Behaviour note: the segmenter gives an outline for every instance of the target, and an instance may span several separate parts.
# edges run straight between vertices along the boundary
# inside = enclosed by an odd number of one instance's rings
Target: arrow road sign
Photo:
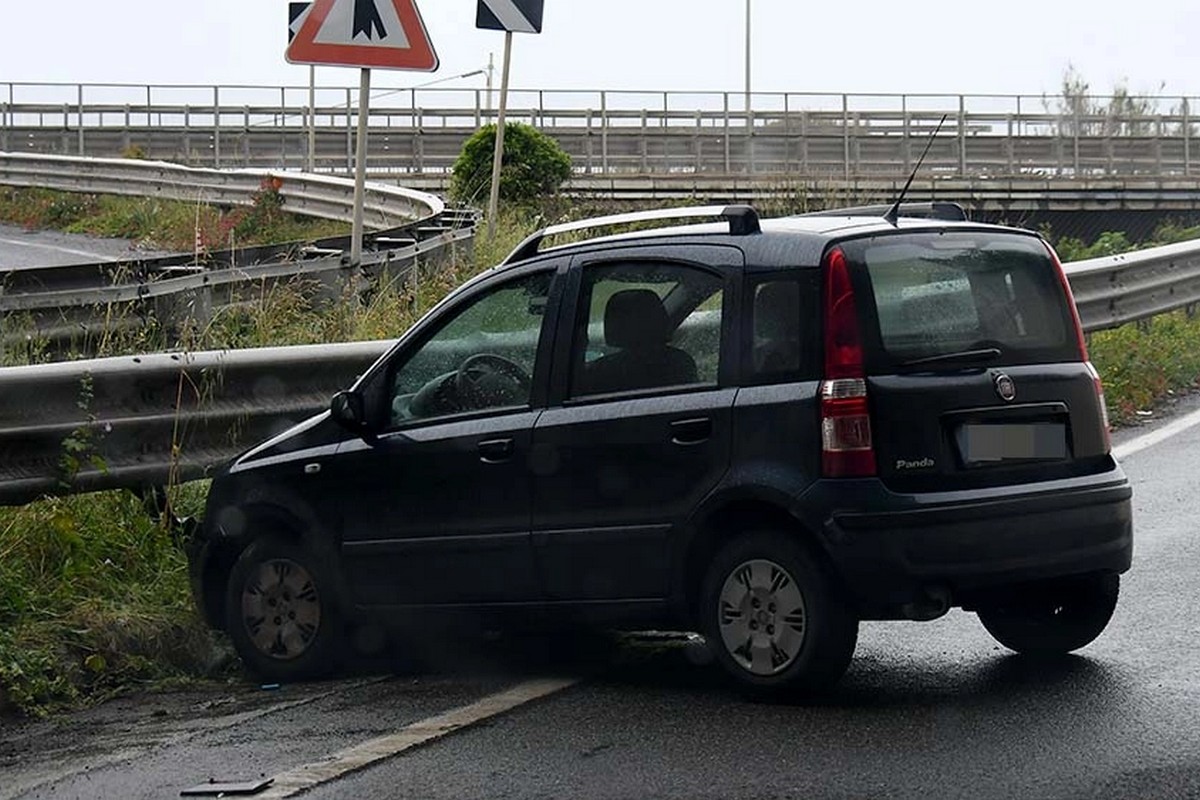
[[[289,17],[288,40],[289,44],[293,41],[300,29],[308,12],[311,8],[311,2],[289,2]]]
[[[479,0],[476,23],[477,28],[507,31],[512,32],[541,33],[542,29],[544,0]]]
[[[288,48],[285,58],[292,63],[430,71],[438,69],[438,59],[414,0],[315,0]]]

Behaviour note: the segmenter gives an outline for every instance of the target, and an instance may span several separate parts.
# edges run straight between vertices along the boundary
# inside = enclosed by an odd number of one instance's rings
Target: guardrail
[[[1133,175],[1184,178],[1197,175],[1197,97],[1072,98],[1059,96],[754,92],[748,105],[742,92],[703,92],[515,89],[509,94],[509,119],[531,123],[559,139],[582,176],[785,174],[809,178],[871,179],[905,177],[943,113],[949,117],[927,160],[929,170],[959,177],[1041,175],[1062,178]],[[315,108],[307,106],[308,87],[79,85],[0,83],[0,149],[102,155],[137,149],[176,161],[220,167],[233,165],[349,171],[353,162],[352,121],[356,96],[350,87],[317,86]],[[445,174],[466,138],[497,116],[488,92],[477,89],[380,89],[372,102],[368,166],[373,174]],[[315,147],[310,153],[307,127],[315,127]]]
[[[130,195],[223,205],[251,206],[266,185],[275,188],[288,212],[349,223],[353,221],[354,181],[333,176],[250,169],[234,170],[199,169],[171,163],[133,159],[93,158],[0,152],[0,185],[47,188],[100,194]],[[434,195],[400,187],[373,183],[366,190],[364,204],[366,225],[376,229],[390,229],[412,222],[436,217],[445,211],[444,201]]]
[[[0,504],[20,504],[41,495],[123,487],[150,487],[199,478],[249,445],[326,408],[330,395],[347,386],[392,343],[363,343],[116,358],[0,369]],[[1191,242],[1070,264],[1066,268],[1086,331],[1097,331],[1200,303],[1200,242]]]

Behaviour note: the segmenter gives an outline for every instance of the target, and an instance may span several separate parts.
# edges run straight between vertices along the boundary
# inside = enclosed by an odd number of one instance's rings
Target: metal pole
[[[745,110],[747,113],[747,124],[749,124],[749,114],[751,107],[751,88],[752,84],[751,77],[752,60],[751,55],[751,35],[752,31],[751,22],[752,18],[751,11],[751,0],[746,0],[746,14],[745,33],[746,37],[745,48]]]
[[[357,266],[361,264],[364,227],[364,201],[366,174],[366,150],[369,115],[370,69],[365,67],[361,71],[356,152],[356,166],[354,208],[351,250],[351,266]]]
[[[487,77],[486,83],[487,93],[487,104],[486,108],[490,116],[493,106],[493,83],[495,67],[494,64],[494,53],[489,53],[489,60],[486,73]]]
[[[504,140],[513,35],[511,31],[506,30],[497,126],[496,131],[490,198],[489,202],[487,234],[489,242],[494,241],[498,209],[501,171],[504,148]]]
[[[310,64],[308,109],[309,107],[308,153],[307,168],[309,173],[315,172],[315,158],[316,136],[315,113],[315,66]]]

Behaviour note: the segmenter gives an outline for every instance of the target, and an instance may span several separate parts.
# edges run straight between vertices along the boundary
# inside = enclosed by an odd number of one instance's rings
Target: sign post
[[[507,104],[511,59],[513,32],[540,33],[542,28],[544,0],[479,0],[476,23],[477,28],[506,31],[492,173],[488,211],[487,233],[489,242],[494,241],[498,209],[500,182],[503,159]]]
[[[356,151],[355,190],[351,258],[353,267],[361,264],[364,229],[364,199],[370,91],[370,71],[371,67],[432,72],[438,68],[438,59],[414,0],[315,0],[299,27],[287,50],[286,59],[292,63],[354,67],[360,68],[360,86]]]

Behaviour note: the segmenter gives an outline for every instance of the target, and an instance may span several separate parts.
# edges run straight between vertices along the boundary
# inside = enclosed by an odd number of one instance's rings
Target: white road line
[[[1118,460],[1123,460],[1143,450],[1160,443],[1193,427],[1200,424],[1200,410],[1196,410],[1178,419],[1152,431],[1123,443],[1113,449],[1113,456]]]
[[[21,796],[82,774],[131,762],[154,750],[162,750],[184,744],[202,736],[232,728],[267,716],[313,703],[324,699],[388,680],[385,676],[350,682],[319,693],[300,698],[280,702],[259,709],[236,713],[203,722],[192,728],[160,739],[143,741],[135,746],[126,746],[93,759],[27,779],[28,783],[18,783],[14,786],[4,786],[0,791],[0,799]],[[68,757],[72,755],[69,749],[64,748],[63,757]]]
[[[102,261],[109,261],[114,260],[109,256],[92,252],[79,250],[71,248],[35,242],[24,242],[16,240],[6,239],[0,239],[0,244],[13,246],[55,251]]]
[[[567,679],[538,679],[525,682],[505,691],[489,696],[469,705],[410,724],[394,733],[363,742],[334,754],[325,760],[302,766],[276,775],[270,788],[255,796],[264,800],[292,797],[359,770],[516,708],[530,702],[561,691],[578,683],[579,678]]]

